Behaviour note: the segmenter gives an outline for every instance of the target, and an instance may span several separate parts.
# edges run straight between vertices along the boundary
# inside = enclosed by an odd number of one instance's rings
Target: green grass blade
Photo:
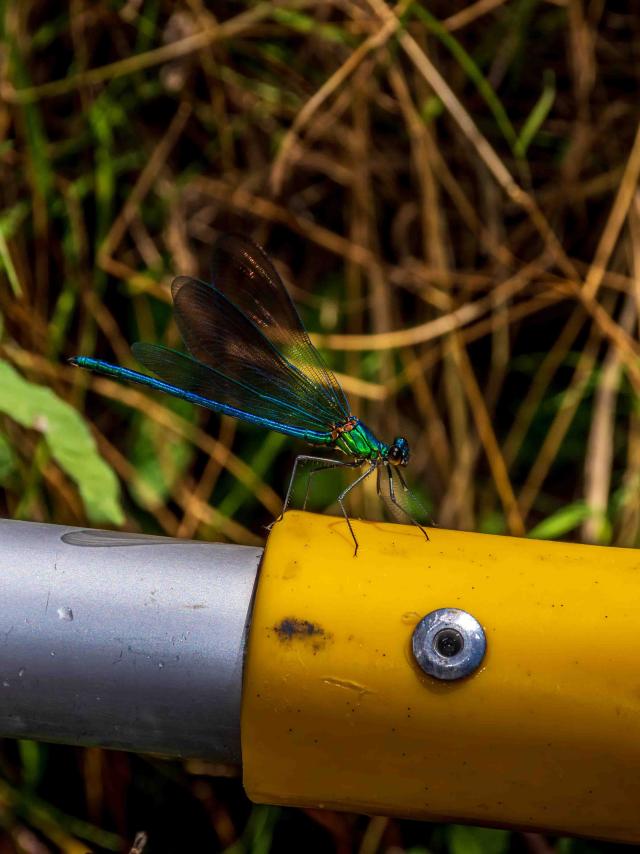
[[[545,71],[543,91],[526,120],[515,143],[514,152],[518,158],[524,159],[528,148],[546,119],[555,101],[556,92],[555,81],[555,76],[552,71]]]
[[[577,501],[563,507],[543,520],[527,533],[528,538],[547,539],[555,539],[567,534],[579,526],[591,516],[592,510],[582,501]]]
[[[273,461],[287,441],[287,437],[276,433],[269,433],[261,444],[257,453],[249,460],[249,464],[256,477],[256,482],[265,477],[269,471]],[[233,518],[244,502],[252,493],[248,486],[238,481],[218,505],[218,509],[225,518]]]
[[[422,21],[428,29],[450,52],[473,84],[491,111],[498,127],[513,151],[516,144],[517,136],[515,129],[499,97],[475,61],[456,38],[449,33],[436,18],[420,5],[413,3],[409,11]]]
[[[6,480],[12,473],[15,467],[15,454],[7,438],[0,432],[0,484],[4,483]]]
[[[6,273],[15,297],[22,297],[22,291],[16,271],[2,230],[0,230],[0,257],[1,265],[4,269]]]
[[[505,854],[509,847],[510,832],[505,830],[475,827],[463,825],[450,825],[447,829],[447,841],[450,854]]]

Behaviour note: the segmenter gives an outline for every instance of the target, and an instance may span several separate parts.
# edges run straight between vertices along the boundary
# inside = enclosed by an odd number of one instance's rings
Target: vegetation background
[[[639,352],[637,338],[640,280],[639,110],[640,18],[632,4],[591,0],[478,0],[474,2],[354,0],[209,3],[199,0],[3,0],[0,13],[0,512],[3,516],[252,543],[263,542],[264,525],[278,513],[296,443],[157,395],[70,368],[64,357],[92,353],[133,367],[128,344],[137,339],[177,344],[168,287],[176,273],[206,276],[210,249],[219,231],[242,230],[267,247],[359,414],[384,437],[407,433],[413,448],[409,479],[440,526],[637,546],[640,522]],[[145,853],[194,851],[502,854],[604,851],[615,847],[525,834],[248,805],[237,778],[219,779],[208,765],[9,741],[0,752],[0,852],[129,851],[137,831],[148,831]],[[315,506],[331,512],[338,481],[326,475]],[[378,513],[375,495],[354,496],[353,513]]]

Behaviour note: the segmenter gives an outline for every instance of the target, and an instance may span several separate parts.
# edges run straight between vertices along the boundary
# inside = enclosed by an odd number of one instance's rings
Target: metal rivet
[[[468,612],[453,608],[443,608],[428,613],[415,627],[412,640],[413,654],[418,664],[425,673],[441,680],[456,680],[469,675],[475,671],[483,660],[486,649],[486,640],[484,632],[478,621]]]

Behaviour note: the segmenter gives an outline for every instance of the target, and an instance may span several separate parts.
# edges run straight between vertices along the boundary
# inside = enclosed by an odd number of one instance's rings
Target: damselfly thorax
[[[344,516],[354,543],[354,557],[358,552],[358,543],[343,501],[351,491],[377,471],[376,487],[378,495],[382,496],[381,485],[381,476],[385,471],[388,481],[389,499],[396,508],[421,530],[427,540],[429,540],[427,532],[399,502],[396,495],[394,480],[394,470],[400,482],[402,489],[406,492],[408,488],[400,469],[409,462],[410,450],[407,440],[403,437],[397,437],[390,445],[380,441],[366,425],[351,414],[343,423],[332,427],[330,439],[326,444],[352,458],[349,463],[342,460],[306,455],[300,455],[296,457],[283,508],[283,513],[288,507],[299,463],[312,462],[318,467],[309,472],[302,509],[306,507],[313,475],[331,468],[340,467],[358,468],[367,465],[365,470],[336,498]]]

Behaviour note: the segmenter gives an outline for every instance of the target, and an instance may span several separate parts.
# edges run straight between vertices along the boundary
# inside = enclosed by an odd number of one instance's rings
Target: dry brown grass
[[[61,13],[54,3],[6,3],[0,59],[1,258],[9,277],[0,281],[1,357],[87,412],[102,454],[122,479],[128,527],[259,543],[265,523],[277,512],[295,450],[293,444],[66,367],[62,357],[82,351],[130,365],[129,343],[137,338],[177,344],[168,306],[168,284],[175,273],[207,274],[209,248],[220,230],[242,230],[268,248],[359,414],[385,438],[406,431],[413,447],[410,481],[439,524],[457,528],[540,535],[635,546],[640,534],[640,450],[636,399],[640,384],[638,333],[640,238],[638,67],[639,18],[630,8],[568,0],[417,4],[362,0],[207,5],[200,0],[111,3],[75,0]],[[50,460],[41,469],[32,464],[40,439],[1,417],[0,429],[15,450],[17,467],[0,500],[2,513],[52,521],[86,522],[76,490]],[[363,852],[405,842],[399,824],[373,821],[359,836]],[[336,849],[346,851],[355,837],[352,825],[323,818]],[[329,510],[336,484],[330,481],[320,499]]]

